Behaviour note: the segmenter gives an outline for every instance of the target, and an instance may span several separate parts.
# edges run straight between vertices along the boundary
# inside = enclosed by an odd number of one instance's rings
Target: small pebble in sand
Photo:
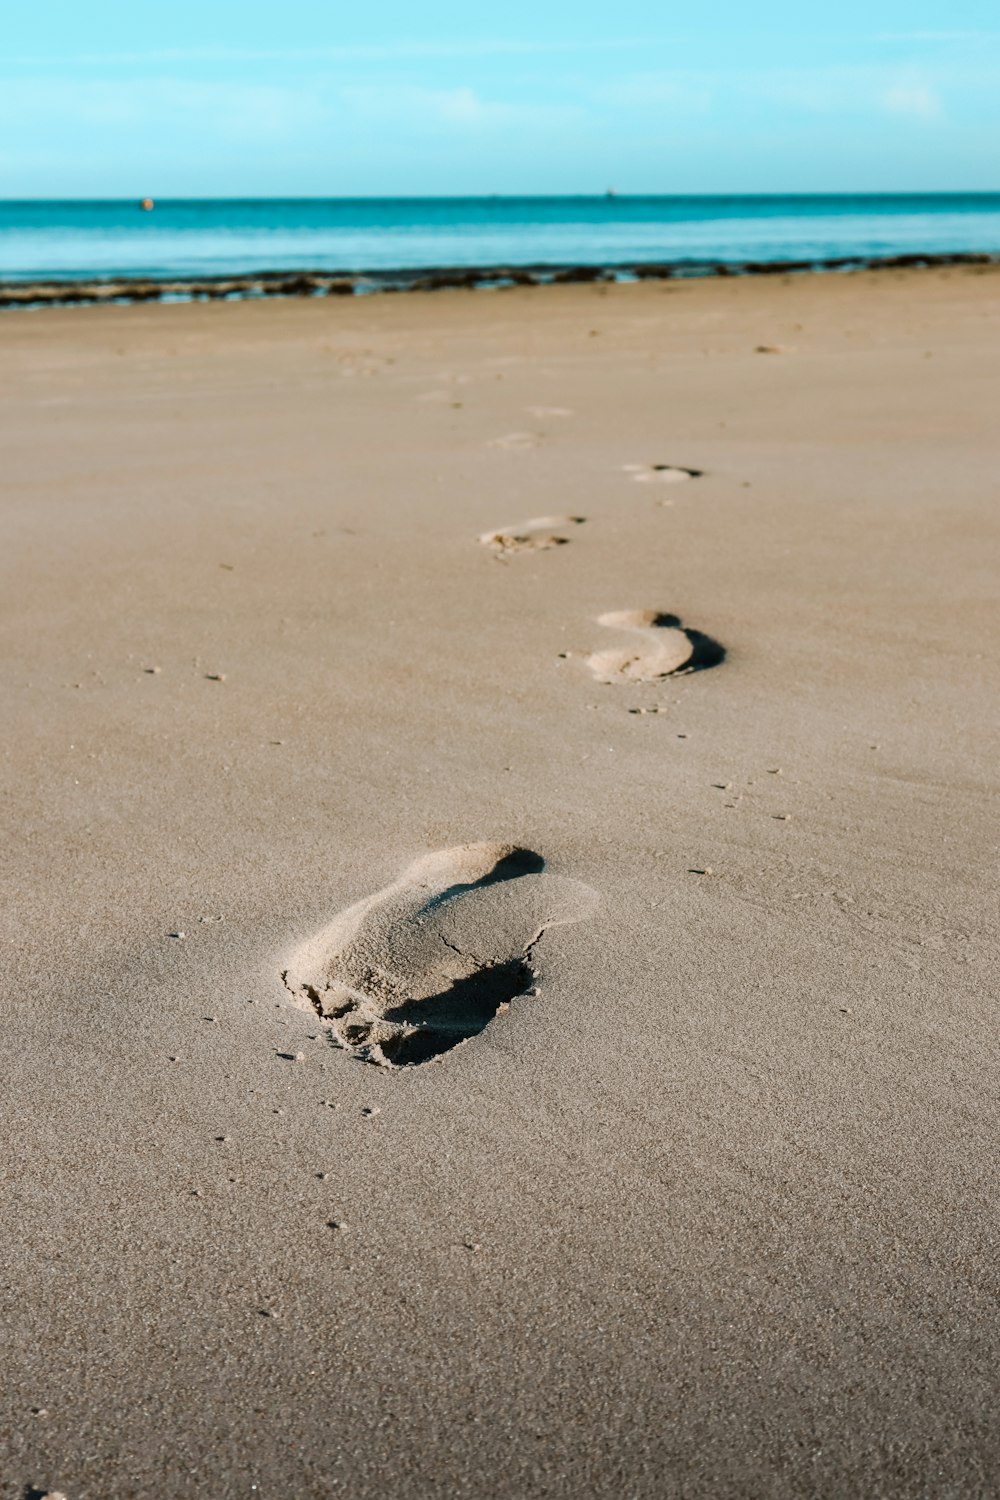
[[[692,873],[701,876],[709,876],[713,874],[713,868],[709,866],[698,868],[693,867],[689,868],[688,873]]]
[[[186,933],[183,931],[173,931],[167,934],[171,939],[182,940],[186,938]]]
[[[783,821],[790,821],[790,815],[786,814],[776,814],[771,816],[773,816],[774,820]]]
[[[207,1023],[217,1023],[217,1017],[213,1015],[203,1017],[203,1020]]]
[[[343,1230],[346,1226],[346,1221],[332,1219],[327,1221],[326,1227],[332,1230]]]
[[[328,1179],[329,1174],[325,1172],[319,1172],[315,1174],[315,1175],[318,1180],[324,1181]]]
[[[276,1309],[270,1308],[260,1309],[261,1313],[261,1316],[273,1319],[278,1319],[280,1315]]]
[[[848,1015],[853,1014],[852,1008],[848,1007],[839,1007],[841,1013]]]
[[[42,1500],[69,1500],[65,1492],[57,1491],[45,1491],[42,1496]]]
[[[172,1063],[176,1063],[180,1060],[179,1055],[170,1055],[168,1060],[172,1062]]]
[[[732,784],[730,783],[713,783],[712,785],[715,789],[726,790],[731,790]]]
[[[43,1407],[31,1407],[31,1415],[36,1416],[43,1417],[48,1415],[48,1409]]]
[[[226,675],[223,673],[207,673],[205,676],[207,680],[218,682],[222,682],[226,681]]]
[[[373,1117],[381,1113],[381,1110],[379,1106],[368,1106],[362,1108],[361,1112],[364,1117]]]
[[[463,1247],[470,1252],[477,1252],[482,1248],[480,1242],[465,1241]]]
[[[775,768],[768,768],[768,774],[773,775],[778,775],[782,774],[780,766]]]
[[[144,673],[151,675],[159,675],[161,672],[161,667],[157,665],[144,668]]]
[[[219,1135],[214,1138],[218,1142],[224,1143],[229,1142],[231,1138],[226,1135]]]
[[[195,1188],[191,1190],[191,1195],[197,1198],[201,1198],[204,1194],[200,1188]]]

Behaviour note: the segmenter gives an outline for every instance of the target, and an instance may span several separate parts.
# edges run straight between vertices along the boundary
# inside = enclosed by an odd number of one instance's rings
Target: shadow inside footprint
[[[691,673],[720,665],[726,659],[726,649],[721,643],[702,631],[692,628],[684,627],[679,616],[667,613],[656,613],[649,623],[654,628],[679,629],[686,637],[691,646],[691,654],[680,670],[685,673]]]
[[[484,1030],[491,1020],[514,999],[526,994],[533,984],[535,976],[527,960],[516,958],[483,969],[467,978],[457,980],[446,990],[420,1001],[408,1001],[386,1012],[386,1020],[403,1023],[412,1022],[418,1029],[382,1044],[383,1053],[395,1066],[411,1065],[429,1060]]]
[[[688,628],[685,632],[692,645],[692,653],[687,666],[687,671],[694,672],[711,668],[721,664],[726,658],[726,648],[712,637],[699,630]]]
[[[476,880],[452,885],[429,898],[425,904],[425,910],[429,912],[464,893],[491,886],[528,875],[540,873],[545,867],[545,860],[541,855],[527,849],[515,847],[504,853],[498,858],[495,864]]]
[[[549,927],[580,920],[597,905],[595,893],[581,883],[544,874],[545,860],[536,852],[512,845],[480,844],[444,850],[415,861],[394,884],[341,913],[324,930],[294,953],[281,978],[296,1002],[313,1010],[328,1028],[333,1042],[362,1060],[389,1068],[423,1064],[482,1032],[494,1017],[534,985],[533,952]]]

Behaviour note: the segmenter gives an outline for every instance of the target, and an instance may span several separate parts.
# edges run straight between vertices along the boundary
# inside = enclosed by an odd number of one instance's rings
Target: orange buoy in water
[[[154,207],[154,199],[147,197],[141,200],[141,207],[143,211],[152,211]]]

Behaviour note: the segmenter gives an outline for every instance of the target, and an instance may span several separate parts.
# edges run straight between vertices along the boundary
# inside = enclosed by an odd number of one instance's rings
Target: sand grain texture
[[[960,269],[286,302],[52,310],[2,316],[0,553],[4,1091],[2,1496],[59,1490],[74,1500],[378,1497],[962,1497],[997,1493],[997,1243],[996,582],[1000,273]],[[529,965],[481,1026],[422,1066],[374,1067],[280,978],[313,943],[301,984],[345,982],[385,1012],[502,963]],[[714,669],[605,684],[591,678],[586,653],[629,643],[595,622],[612,611],[663,608],[726,649]],[[588,518],[559,553],[529,548],[504,568],[474,539],[515,515]],[[666,509],[624,470],[652,459],[699,470]],[[470,890],[506,857],[496,847],[543,854],[540,868]],[[493,849],[473,880],[454,872],[455,849]],[[373,990],[355,981],[366,953],[383,975]]]

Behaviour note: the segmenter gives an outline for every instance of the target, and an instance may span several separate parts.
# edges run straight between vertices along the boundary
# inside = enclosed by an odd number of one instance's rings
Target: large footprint
[[[545,549],[566,544],[569,539],[557,534],[557,530],[585,523],[585,518],[578,516],[544,516],[487,532],[479,535],[479,542],[488,547],[501,559],[520,551]]]
[[[612,611],[599,616],[598,623],[609,628],[627,632],[633,639],[629,645],[601,650],[588,657],[587,663],[596,678],[607,683],[619,681],[651,682],[682,670],[693,671],[718,664],[725,656],[724,647],[702,632],[684,627],[677,616],[656,611]]]
[[[485,843],[461,846],[430,854],[412,863],[393,884],[339,914],[330,924],[292,955],[281,979],[298,1004],[314,1011],[330,1028],[334,1042],[363,1060],[388,1068],[421,1064],[482,1032],[494,1017],[534,986],[533,952],[548,928],[581,920],[597,907],[597,894],[583,883],[543,874],[543,857],[517,846]]]

